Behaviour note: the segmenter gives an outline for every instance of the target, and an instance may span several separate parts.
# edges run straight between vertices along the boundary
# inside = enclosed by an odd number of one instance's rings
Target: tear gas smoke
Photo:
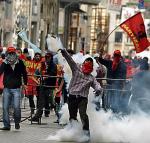
[[[106,111],[102,110],[96,111],[96,108],[95,101],[100,99],[95,99],[93,92],[93,89],[90,89],[89,97],[89,101],[87,113],[88,113],[89,117],[90,124],[91,140],[92,143],[97,142],[120,142],[141,143],[149,143],[150,141],[150,117],[147,113],[143,112],[140,109],[140,112],[134,112],[134,114],[130,113],[129,115],[123,116],[114,114],[110,111],[104,112]],[[67,123],[69,122],[69,115],[67,107],[67,104],[65,104],[60,111],[61,115],[60,124],[64,124],[68,123],[68,125],[63,128],[65,129],[60,129],[55,135],[51,135],[46,139],[49,140],[62,141],[66,141],[83,142],[87,140],[86,136],[84,136],[82,129],[82,127],[79,115],[78,118],[79,122],[75,122]],[[65,74],[65,78],[69,84],[71,75],[71,71],[70,68],[59,52],[59,63],[61,63],[64,67]],[[75,61],[82,64],[86,56],[82,57],[80,57],[78,53],[77,57],[74,54],[73,59],[74,57]],[[149,91],[142,90],[142,93],[148,93],[149,95]],[[94,69],[96,69],[97,65],[95,63],[94,65]],[[150,79],[150,76],[146,78]],[[138,109],[136,105],[136,110]],[[129,105],[134,105],[134,101],[133,104]],[[133,101],[133,99],[130,100]]]
[[[92,103],[94,99],[92,88],[90,91],[89,98],[88,110],[87,112],[89,116],[90,125],[91,139],[91,143],[102,142],[106,143],[111,142],[120,142],[141,143],[148,143],[150,142],[150,138],[149,134],[150,130],[150,116],[146,114],[141,112],[140,114],[132,114],[123,117],[118,115],[113,114],[111,111],[106,112],[102,110],[98,111],[95,110],[96,105]],[[88,139],[84,135],[82,131],[82,127],[80,119],[78,115],[79,122],[76,122],[70,123],[62,129],[59,130],[56,134],[57,135],[50,135],[46,140],[64,141],[85,142]],[[60,120],[62,124],[64,124],[68,122],[69,116],[67,107],[67,103],[62,109],[62,119]]]

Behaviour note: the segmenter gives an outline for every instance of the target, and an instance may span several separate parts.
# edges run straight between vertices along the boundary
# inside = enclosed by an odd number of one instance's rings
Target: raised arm
[[[106,60],[100,57],[99,58],[98,60],[99,62],[100,63],[106,67],[109,68],[110,67],[112,62],[110,61],[112,60]]]
[[[64,49],[62,50],[61,51],[61,52],[63,56],[66,60],[70,67],[72,71],[76,70],[78,68],[77,65],[68,52]]]

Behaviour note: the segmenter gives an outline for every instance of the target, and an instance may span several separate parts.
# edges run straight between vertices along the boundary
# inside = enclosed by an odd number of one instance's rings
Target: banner
[[[143,51],[149,46],[150,46],[150,42],[148,41],[147,36],[145,31],[145,27],[144,22],[142,17],[141,12],[139,12],[122,23],[121,22],[120,26],[128,35],[131,39],[135,47],[136,54],[137,53],[139,53]]]
[[[36,62],[32,60],[24,60],[24,64],[25,64],[28,75],[28,85],[25,91],[25,94],[31,96],[37,95],[37,90],[36,89],[38,82],[35,76],[34,75],[36,70],[39,69],[40,71],[41,66],[41,62]]]
[[[22,39],[24,41],[28,43],[34,51],[36,54],[36,52],[41,53],[41,50],[35,45],[28,40],[27,36],[26,31],[23,30],[18,33],[18,34]]]

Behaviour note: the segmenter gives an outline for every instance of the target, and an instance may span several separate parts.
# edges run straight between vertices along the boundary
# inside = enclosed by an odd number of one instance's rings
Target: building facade
[[[7,1],[0,1],[0,24],[1,22],[0,31],[0,43],[2,46],[6,46],[12,44],[13,38],[12,40],[14,28],[13,12],[13,1],[11,0]]]
[[[128,55],[128,52],[134,48],[133,44],[129,37],[126,34],[118,25],[125,20],[136,13],[137,11],[141,11],[143,15],[145,21],[148,38],[150,37],[150,20],[149,16],[150,10],[150,0],[145,0],[143,8],[139,7],[139,0],[10,0],[0,1],[0,45],[7,46],[13,44],[18,47],[26,46],[22,40],[16,36],[19,31],[24,30],[27,32],[27,37],[31,42],[39,47],[44,51],[46,47],[46,42],[45,44],[47,34],[51,34],[58,35],[61,37],[64,47],[74,50],[75,52],[79,52],[81,49],[85,54],[88,50],[92,54],[98,52],[102,49],[110,54],[112,54],[115,49],[118,49],[122,51],[123,55]]]
[[[80,1],[81,0],[76,1],[72,0],[71,1],[67,0],[60,0],[61,15],[63,12],[64,14],[64,27],[63,32],[61,35],[63,43],[65,47],[74,50],[75,52],[79,52],[81,50],[85,52],[89,50],[90,50],[90,43],[91,21],[90,23],[91,15],[92,11],[91,8],[93,5],[97,5],[99,2],[98,0],[94,0],[92,1],[88,0],[84,0]],[[63,21],[62,22],[63,24]]]
[[[40,24],[40,47],[43,51],[46,47],[45,43],[45,39],[47,35],[48,34],[52,34],[50,33],[57,35],[58,31],[58,25],[59,9],[59,0],[41,0],[41,4],[40,19],[41,17]]]
[[[12,45],[12,44],[16,46],[17,47],[23,47],[28,46],[17,35],[17,33],[24,29],[27,33],[27,36],[30,41],[34,44],[41,48],[42,50],[45,49],[45,40],[46,36],[48,33],[52,33],[57,34],[58,28],[58,16],[59,0],[9,0],[5,1],[0,1],[0,40],[0,44],[4,46]]]

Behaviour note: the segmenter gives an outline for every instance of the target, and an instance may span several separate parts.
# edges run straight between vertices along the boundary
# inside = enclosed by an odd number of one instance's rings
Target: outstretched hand
[[[64,51],[64,49],[58,49],[57,52],[61,51],[59,52],[63,53]]]
[[[65,49],[60,49],[56,52],[59,52],[60,51],[63,56],[65,52]]]

